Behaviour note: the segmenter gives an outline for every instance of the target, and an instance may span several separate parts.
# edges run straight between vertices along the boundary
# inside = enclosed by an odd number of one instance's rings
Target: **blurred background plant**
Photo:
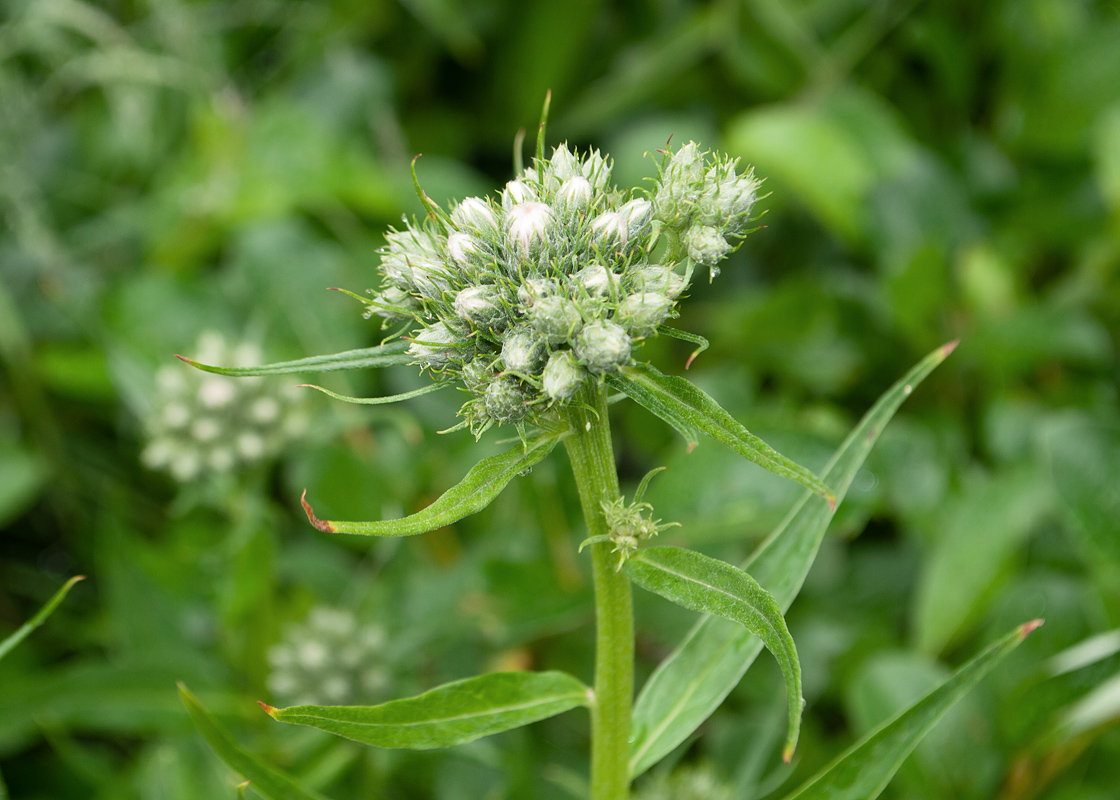
[[[235,780],[195,733],[174,689],[184,679],[252,750],[331,797],[579,797],[586,726],[565,716],[445,753],[388,753],[273,724],[251,701],[279,699],[268,658],[315,606],[350,610],[386,631],[381,653],[400,695],[490,668],[560,668],[588,677],[590,601],[574,487],[546,460],[482,514],[415,541],[356,541],[311,530],[295,502],[307,486],[325,517],[375,519],[421,508],[478,459],[470,435],[434,436],[454,419],[457,397],[431,396],[384,409],[308,403],[306,434],[272,460],[183,490],[144,466],[145,415],[173,353],[195,354],[203,331],[267,344],[271,356],[294,357],[370,345],[381,334],[353,302],[324,288],[370,286],[384,227],[420,210],[407,170],[413,154],[426,190],[438,201],[486,193],[510,178],[513,132],[534,126],[546,88],[554,90],[550,139],[612,152],[617,183],[630,186],[655,170],[645,151],[694,139],[745,159],[766,182],[766,227],[730,260],[716,292],[699,281],[680,325],[713,341],[689,376],[777,448],[816,470],[870,402],[924,353],[956,336],[963,344],[901,410],[854,484],[789,620],[803,660],[807,713],[797,761],[781,767],[782,692],[776,671],[761,663],[695,739],[646,779],[651,798],[704,774],[739,797],[759,797],[806,778],[856,737],[911,702],[996,635],[1035,615],[1049,622],[934,730],[886,792],[890,798],[1113,798],[1119,785],[1120,575],[1120,14],[1091,0],[679,1],[468,0],[84,3],[80,0],[4,0],[0,21],[0,635],[16,629],[74,572],[88,574],[44,627],[0,663],[0,768],[12,798],[232,798]],[[736,561],[776,524],[798,490],[708,443],[691,453],[640,408],[618,407],[624,478],[669,465],[647,496],[660,517],[684,523],[661,536]],[[638,593],[640,676],[674,645],[693,618]],[[325,376],[325,387],[347,394],[398,393],[424,385],[413,368]],[[646,348],[666,373],[683,367],[689,347],[660,339]]]

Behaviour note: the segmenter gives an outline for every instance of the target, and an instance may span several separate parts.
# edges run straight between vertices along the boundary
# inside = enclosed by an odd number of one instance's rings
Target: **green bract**
[[[562,144],[492,198],[466,198],[446,214],[423,197],[432,213],[388,234],[381,261],[382,287],[368,302],[367,315],[406,321],[412,361],[441,381],[459,380],[470,395],[460,413],[476,436],[495,424],[536,423],[572,400],[584,380],[596,380],[633,363],[639,340],[656,334],[660,325],[677,314],[677,300],[687,288],[696,263],[714,269],[745,232],[759,184],[752,174],[737,174],[734,161],[703,153],[693,142],[665,156],[660,178],[651,192],[618,189],[610,182],[611,162],[597,151],[579,155]]]

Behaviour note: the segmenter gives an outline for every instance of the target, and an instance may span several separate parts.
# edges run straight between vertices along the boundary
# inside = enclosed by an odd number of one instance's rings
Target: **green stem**
[[[596,630],[595,701],[591,709],[592,756],[591,765],[591,800],[625,800],[629,795],[629,742],[633,696],[634,639],[631,589],[628,579],[615,570],[617,558],[608,542],[590,546],[596,607]],[[612,446],[605,389],[588,385],[569,409],[567,417],[571,433],[564,439],[579,492],[588,536],[608,534],[608,529],[603,505],[619,498],[619,487]]]

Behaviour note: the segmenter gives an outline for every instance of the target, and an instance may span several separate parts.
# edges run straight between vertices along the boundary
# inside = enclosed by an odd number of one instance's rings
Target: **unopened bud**
[[[522,330],[507,337],[503,343],[502,350],[502,360],[508,370],[527,374],[535,373],[542,360],[544,352],[544,344],[532,331]]]
[[[625,221],[627,232],[627,241],[636,242],[649,233],[653,216],[653,205],[647,200],[639,198],[626,203],[618,209],[619,216]]]
[[[603,265],[593,263],[576,273],[575,278],[579,285],[591,295],[596,296],[602,296],[610,292],[613,286],[617,285],[618,277]]]
[[[480,260],[482,249],[478,240],[470,234],[461,232],[451,234],[448,238],[448,251],[453,261],[460,267],[466,267]]]
[[[454,350],[454,343],[456,338],[443,322],[437,322],[418,333],[409,348],[409,354],[415,356],[419,364],[425,368],[438,368],[447,365]]]
[[[581,175],[567,179],[558,190],[556,198],[556,204],[559,210],[566,215],[573,216],[587,212],[590,207],[592,195],[592,187],[589,181]]]
[[[500,424],[521,422],[527,414],[524,396],[515,379],[511,378],[500,378],[491,382],[485,392],[485,405],[488,415]]]
[[[497,216],[489,203],[477,197],[472,197],[463,200],[451,213],[452,220],[460,226],[484,235],[496,233],[500,228]]]
[[[591,223],[592,240],[604,251],[608,251],[623,247],[627,243],[628,231],[627,220],[617,211],[607,211],[598,215]]]
[[[568,341],[579,329],[582,324],[582,318],[579,310],[573,302],[556,295],[538,298],[529,312],[529,321],[535,330],[546,343],[554,345]]]
[[[522,203],[535,202],[539,199],[536,190],[527,182],[520,180],[515,180],[507,183],[503,196],[503,206],[508,213],[512,208]]]
[[[674,300],[686,287],[685,277],[673,271],[672,265],[650,265],[633,271],[630,275],[629,285],[636,291],[663,295]]]
[[[614,322],[597,321],[584,327],[576,339],[575,350],[577,357],[593,372],[610,371],[629,362],[631,350],[631,341],[626,331]]]
[[[545,239],[547,231],[552,221],[552,211],[547,205],[537,202],[524,202],[512,207],[508,214],[509,224],[509,235],[512,242],[520,247],[523,254],[527,255]]]
[[[494,377],[494,370],[481,356],[477,356],[464,366],[461,373],[465,387],[472,393],[476,395],[483,393]]]
[[[669,317],[672,305],[672,301],[666,295],[642,292],[628,297],[620,304],[616,317],[634,338],[642,338],[653,335],[660,324]]]
[[[689,257],[697,263],[709,267],[713,267],[720,261],[725,258],[730,251],[731,247],[717,229],[711,226],[695,225],[688,232],[685,237],[685,242]]]
[[[499,304],[499,290],[490,284],[479,286],[470,286],[460,291],[456,296],[454,303],[456,313],[463,319],[483,328],[492,326],[502,318],[503,311]]]
[[[545,394],[551,401],[564,402],[572,398],[578,390],[587,372],[578,365],[570,350],[553,353],[542,373],[542,387]]]

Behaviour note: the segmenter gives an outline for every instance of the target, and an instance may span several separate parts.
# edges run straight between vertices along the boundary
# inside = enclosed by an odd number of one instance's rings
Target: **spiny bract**
[[[538,160],[494,198],[467,198],[446,213],[423,197],[431,212],[426,219],[389,232],[381,261],[382,287],[368,302],[367,314],[393,321],[407,320],[416,363],[440,380],[460,380],[471,397],[462,407],[463,424],[478,435],[494,424],[515,424],[521,429],[572,400],[582,384],[632,363],[636,345],[677,314],[677,304],[698,265],[709,268],[710,275],[746,233],[759,184],[750,171],[738,175],[735,160],[704,152],[693,142],[665,154],[653,191],[618,190],[610,182],[611,162],[596,151],[580,156],[561,144],[548,160]]]

